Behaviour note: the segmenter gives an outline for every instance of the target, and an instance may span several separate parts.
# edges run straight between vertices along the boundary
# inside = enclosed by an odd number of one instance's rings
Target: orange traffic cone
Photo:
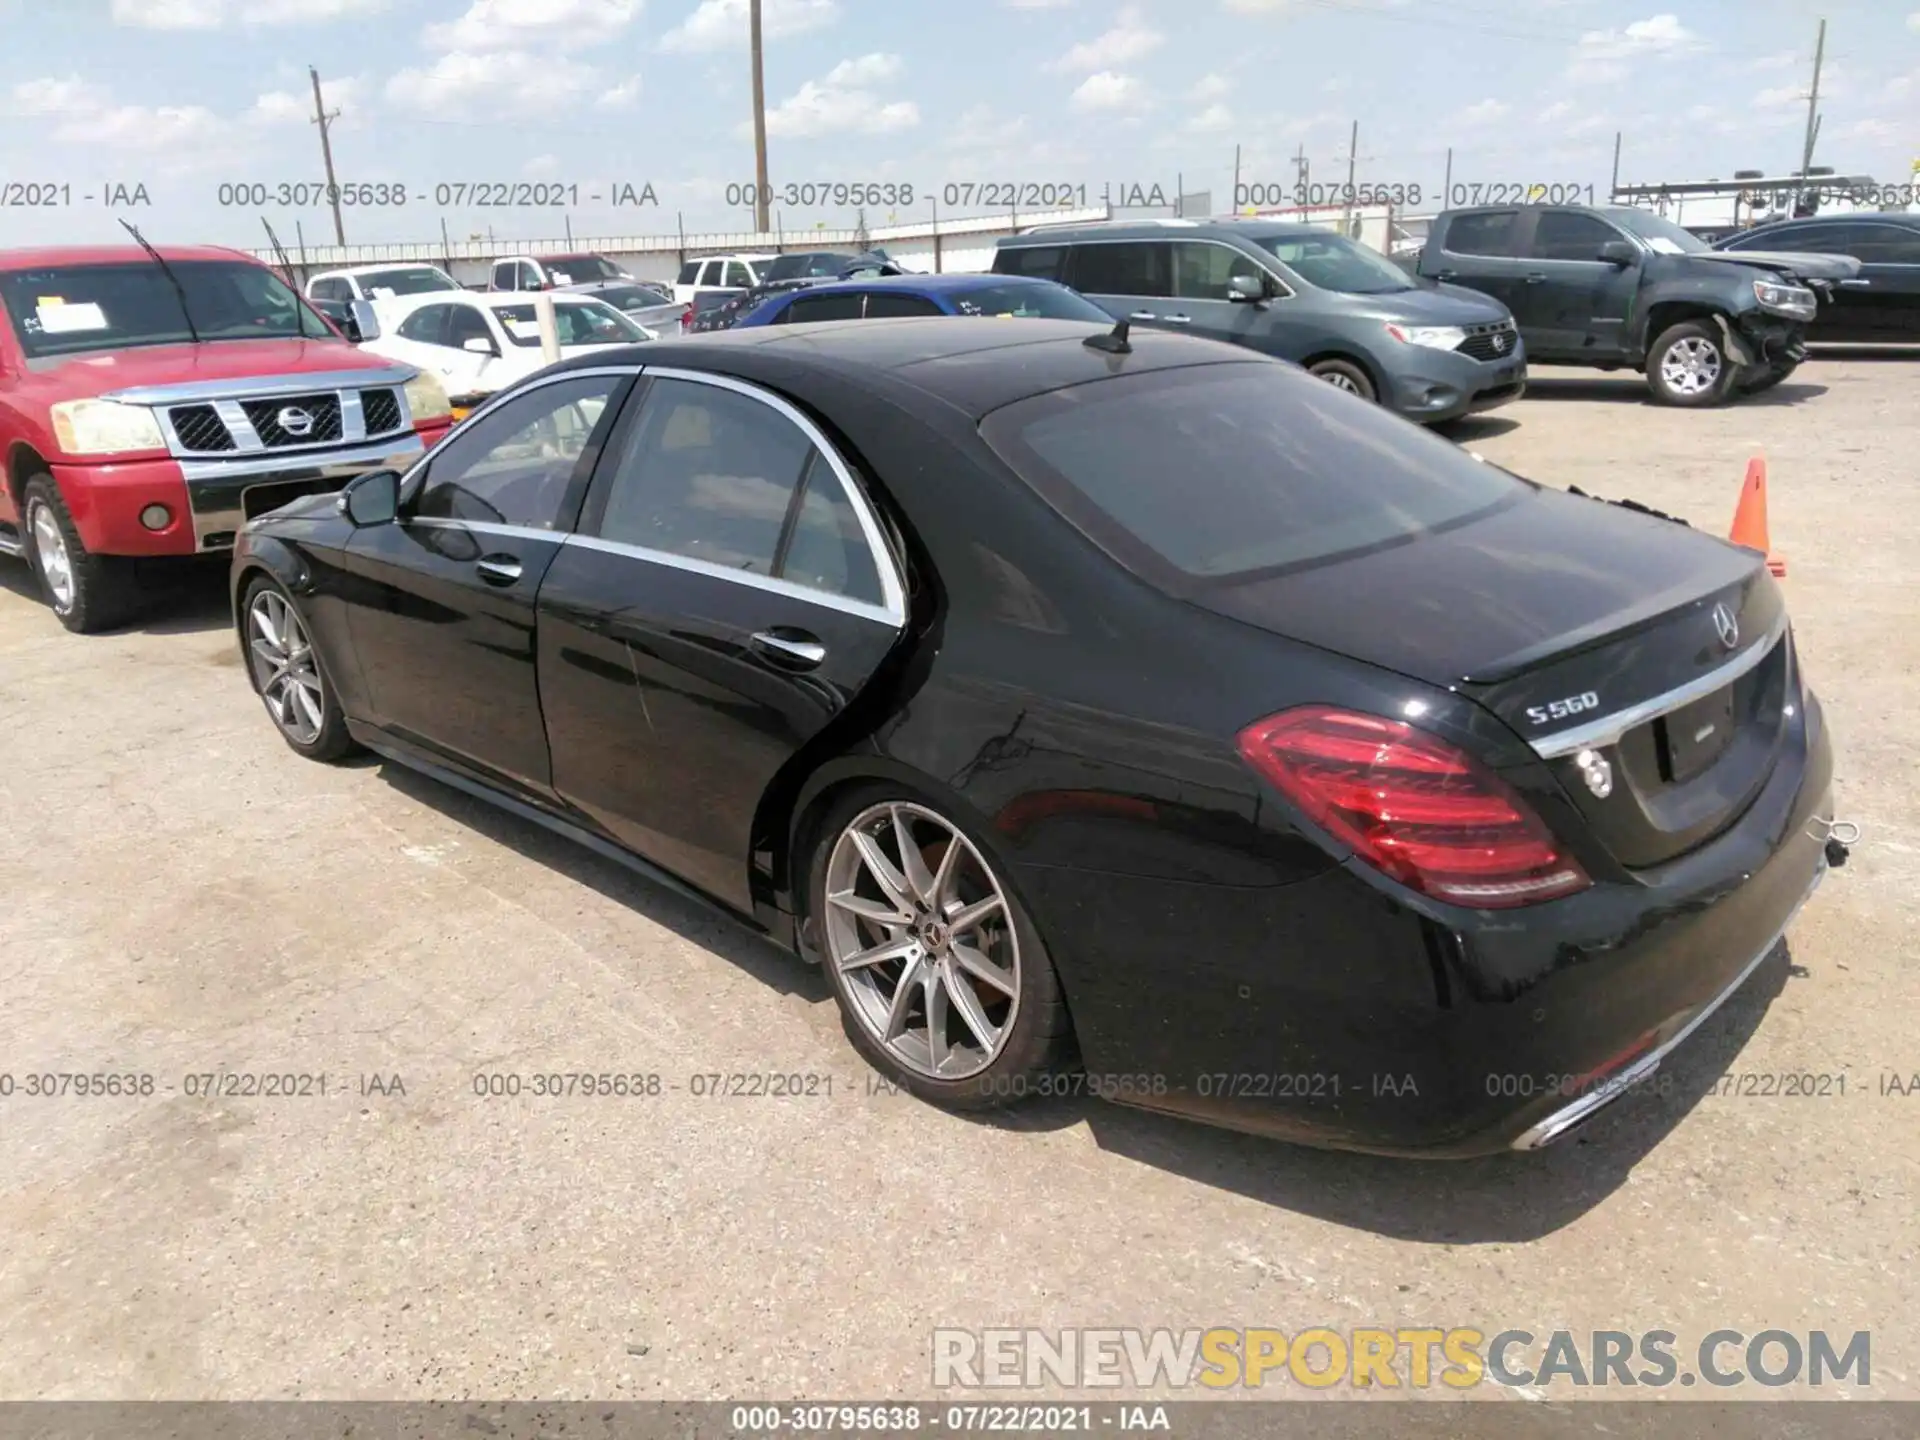
[[[1769,570],[1775,577],[1784,577],[1786,572],[1785,557],[1774,552],[1770,544],[1766,492],[1766,462],[1763,454],[1756,454],[1748,463],[1730,534],[1732,543],[1761,552],[1766,556]]]

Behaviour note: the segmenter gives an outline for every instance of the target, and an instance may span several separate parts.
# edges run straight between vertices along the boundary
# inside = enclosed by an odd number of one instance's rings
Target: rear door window
[[[1002,248],[996,251],[993,267],[995,273],[1027,276],[1048,279],[1058,279],[1066,253],[1065,246],[1021,246]]]
[[[1016,402],[988,416],[981,429],[989,444],[1061,514],[1121,563],[1175,593],[1385,547],[1474,518],[1527,493],[1525,484],[1427,431],[1274,361],[1195,366],[1107,378]],[[1363,473],[1355,471],[1355,454],[1365,455]]]
[[[1231,300],[1230,281],[1238,275],[1258,280],[1263,272],[1258,262],[1236,249],[1212,242],[1179,242],[1174,244],[1175,293],[1182,298],[1221,300]]]
[[[836,320],[858,319],[862,317],[864,294],[860,292],[836,292],[831,294],[809,295],[800,297],[787,307],[786,316],[789,323],[809,323]]]
[[[1139,242],[1096,242],[1073,246],[1069,284],[1084,293],[1153,298],[1172,296],[1170,245],[1164,242],[1143,241]]]
[[[1576,212],[1548,210],[1540,214],[1529,249],[1531,257],[1539,259],[1574,261],[1597,261],[1600,247],[1610,241],[1624,238],[1616,229],[1597,218]]]
[[[724,268],[724,277],[720,283],[731,288],[750,288],[754,282],[752,274],[747,265],[738,261],[728,261]]]
[[[696,260],[685,262],[681,268],[676,283],[680,285],[692,285],[698,283],[698,277],[702,262]]]
[[[945,313],[934,302],[918,295],[888,292],[869,292],[866,298],[865,318],[891,318],[937,316]]]
[[[1443,248],[1450,253],[1498,257],[1517,257],[1517,248],[1519,211],[1505,210],[1458,215],[1450,222],[1443,240]]]

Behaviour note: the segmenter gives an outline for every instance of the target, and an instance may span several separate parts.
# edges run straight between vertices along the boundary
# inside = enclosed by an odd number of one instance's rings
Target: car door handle
[[[1157,318],[1154,312],[1141,311],[1131,312],[1128,318],[1132,320],[1153,320]]]
[[[1838,285],[1844,288],[1870,288],[1872,282],[1868,279],[1858,278],[1848,278],[1838,281]]]
[[[1529,272],[1524,277],[1526,283],[1531,284],[1540,283],[1545,281],[1547,277],[1543,272]]]
[[[782,663],[795,668],[810,669],[819,665],[826,657],[827,648],[807,631],[786,627],[779,627],[775,629],[754,633],[751,638],[755,649]]]
[[[1457,278],[1458,274],[1457,270],[1450,268],[1438,270],[1435,274],[1435,278],[1444,281],[1451,281]]]
[[[1191,324],[1191,317],[1183,314],[1173,314],[1159,317],[1167,323],[1184,324]]]
[[[507,555],[488,555],[477,561],[474,567],[484,582],[499,586],[508,586],[517,582],[523,574],[522,564],[517,558]]]

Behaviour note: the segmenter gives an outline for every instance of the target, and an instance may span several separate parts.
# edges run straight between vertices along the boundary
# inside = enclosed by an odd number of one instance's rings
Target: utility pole
[[[1819,123],[1818,104],[1820,77],[1823,63],[1826,22],[1823,17],[1819,22],[1812,82],[1809,98],[1807,123],[1800,171],[1803,182],[1807,179],[1810,172]]]
[[[1613,203],[1619,188],[1619,178],[1622,137],[1623,132],[1616,131],[1615,142],[1613,156],[1612,175],[1608,202]]]
[[[755,220],[757,233],[765,234],[770,228],[769,209],[770,201],[766,137],[762,26],[762,0],[750,0],[749,8],[754,142],[756,155],[756,183]]]
[[[1237,214],[1241,207],[1241,146],[1236,143],[1233,176],[1233,187],[1229,212]]]
[[[1350,137],[1349,156],[1349,167],[1347,185],[1347,193],[1350,204],[1354,189],[1358,154],[1357,149],[1358,123],[1357,118],[1352,124]]]
[[[332,212],[337,245],[344,249],[346,244],[338,189],[330,143],[330,124],[341,114],[338,110],[328,113],[324,107],[320,82],[316,68],[309,66],[315,106],[315,122],[319,127],[325,172]]]
[[[1294,160],[1296,171],[1296,191],[1300,204],[1306,204],[1305,197],[1310,193],[1308,187],[1310,172],[1310,165],[1303,142],[1298,146]]]

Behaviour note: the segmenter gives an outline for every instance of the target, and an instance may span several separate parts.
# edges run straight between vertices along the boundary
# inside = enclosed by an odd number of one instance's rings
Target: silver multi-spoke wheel
[[[1720,348],[1702,336],[1687,336],[1671,345],[1661,359],[1662,379],[1671,390],[1678,394],[1691,396],[1710,392],[1719,381],[1723,366]]]
[[[64,534],[52,507],[44,501],[35,499],[29,507],[28,527],[38,569],[58,611],[64,612],[72,607],[76,592],[73,565]]]
[[[249,607],[248,624],[249,656],[256,682],[268,710],[285,735],[298,745],[310,746],[317,740],[324,724],[325,708],[322,682],[308,634],[290,602],[276,590],[264,588],[257,592]]]
[[[1360,388],[1352,377],[1341,371],[1329,371],[1321,374],[1319,378],[1338,389],[1349,393],[1360,394]]]
[[[825,878],[823,927],[828,963],[834,967],[858,1021],[898,1064],[929,1080],[958,1081],[978,1075],[1001,1054],[1019,1014],[1021,949],[1007,895],[981,853],[957,828],[927,807],[895,800],[863,809],[840,833],[829,856]]]

